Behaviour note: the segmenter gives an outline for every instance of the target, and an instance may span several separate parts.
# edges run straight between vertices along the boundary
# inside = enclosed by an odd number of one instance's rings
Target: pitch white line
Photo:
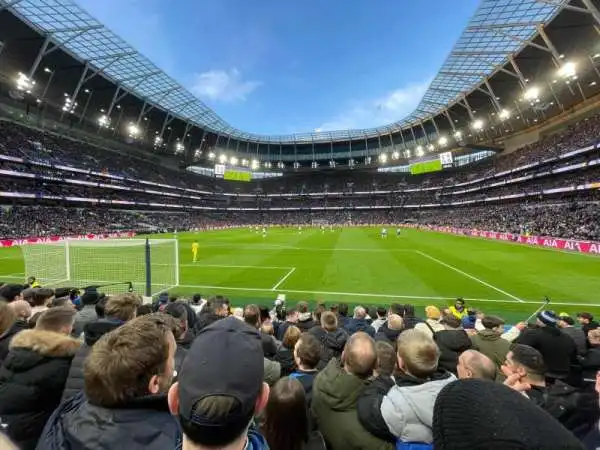
[[[180,266],[187,267],[203,267],[226,268],[242,268],[255,269],[276,270],[289,270],[293,267],[269,266],[262,266],[240,265],[230,265],[208,264],[199,264],[180,264]],[[161,265],[171,266],[171,264],[156,264]]]
[[[461,270],[456,267],[446,263],[424,252],[415,249],[415,252],[433,261],[467,277],[494,290],[503,294],[519,302],[523,303],[525,302],[521,299],[497,287],[492,285],[481,279]]]
[[[279,282],[274,285],[271,290],[273,291],[277,290],[278,287],[291,275],[295,272],[296,268],[294,267],[290,269],[287,274],[282,277],[279,281]]]
[[[374,293],[361,293],[345,292],[323,291],[297,290],[282,289],[280,292],[304,294],[331,295],[353,297],[367,297],[409,299],[420,300],[456,300],[456,297],[417,296],[405,295]],[[234,287],[207,285],[179,285],[178,288],[211,289],[226,291],[255,292],[264,292],[268,293],[273,292],[272,289],[264,288],[256,288]],[[467,301],[493,303],[517,304],[519,303],[535,305],[539,305],[540,301],[536,301],[491,299],[469,298],[463,297]],[[551,305],[566,306],[581,306],[592,307],[593,303],[574,303],[556,302],[552,301]]]

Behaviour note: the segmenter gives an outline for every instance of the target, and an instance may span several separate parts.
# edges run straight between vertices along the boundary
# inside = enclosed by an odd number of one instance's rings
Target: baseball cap
[[[223,446],[229,444],[243,433],[254,415],[255,405],[263,387],[264,367],[262,344],[260,336],[257,331],[234,317],[228,317],[203,328],[197,336],[187,354],[179,374],[179,415],[183,430],[188,438],[199,445],[212,446]],[[234,401],[226,417],[216,417],[208,411],[203,411],[197,402],[214,396],[229,397]]]

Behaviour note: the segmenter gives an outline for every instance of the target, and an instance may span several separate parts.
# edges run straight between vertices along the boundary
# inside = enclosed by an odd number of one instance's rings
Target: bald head
[[[357,332],[348,339],[347,343],[342,355],[342,360],[344,364],[344,368],[346,372],[361,378],[365,379],[371,376],[376,363],[377,357],[375,343],[373,339],[367,334],[363,332]]]
[[[19,319],[26,320],[31,316],[31,306],[27,301],[23,300],[17,300],[9,304],[15,314]]]
[[[354,310],[354,318],[357,319],[364,319],[366,316],[366,312],[365,308],[361,306],[357,306]]]
[[[388,317],[388,328],[392,330],[402,330],[404,325],[402,317],[396,314],[393,314]]]
[[[472,378],[474,379],[495,380],[496,376],[496,367],[493,361],[485,355],[475,350],[467,350],[459,356],[457,368],[458,375],[460,379]]]

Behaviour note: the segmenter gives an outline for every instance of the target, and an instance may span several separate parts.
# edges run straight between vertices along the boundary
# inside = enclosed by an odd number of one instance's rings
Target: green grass
[[[197,292],[207,295],[220,293],[227,296],[236,304],[251,302],[270,304],[280,292],[287,295],[288,302],[323,300],[332,303],[366,304],[413,303],[420,309],[429,304],[441,305],[450,304],[458,295],[464,297],[471,306],[515,320],[524,319],[537,308],[544,296],[550,297],[555,311],[573,313],[584,310],[600,315],[600,258],[592,256],[496,241],[415,230],[403,230],[401,238],[396,238],[394,229],[387,239],[380,239],[379,229],[371,228],[336,229],[332,232],[308,229],[299,234],[296,228],[273,228],[266,238],[247,229],[179,234],[180,256],[180,285],[170,291],[184,296]],[[25,276],[20,248],[0,249],[0,280],[21,279]],[[200,261],[192,263],[191,244],[196,238],[200,244]],[[120,249],[110,249],[110,259],[118,261]],[[160,235],[167,239],[173,235]],[[155,252],[153,260],[161,253]]]

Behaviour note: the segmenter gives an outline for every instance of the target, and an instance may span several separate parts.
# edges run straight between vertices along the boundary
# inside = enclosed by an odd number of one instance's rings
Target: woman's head
[[[279,380],[271,389],[268,402],[265,411],[265,418],[262,430],[271,450],[301,450],[308,437],[308,413],[304,388],[297,379],[286,377]]]
[[[285,332],[283,338],[282,343],[284,347],[288,349],[293,350],[295,346],[301,335],[301,332],[299,328],[295,326],[289,326]]]

